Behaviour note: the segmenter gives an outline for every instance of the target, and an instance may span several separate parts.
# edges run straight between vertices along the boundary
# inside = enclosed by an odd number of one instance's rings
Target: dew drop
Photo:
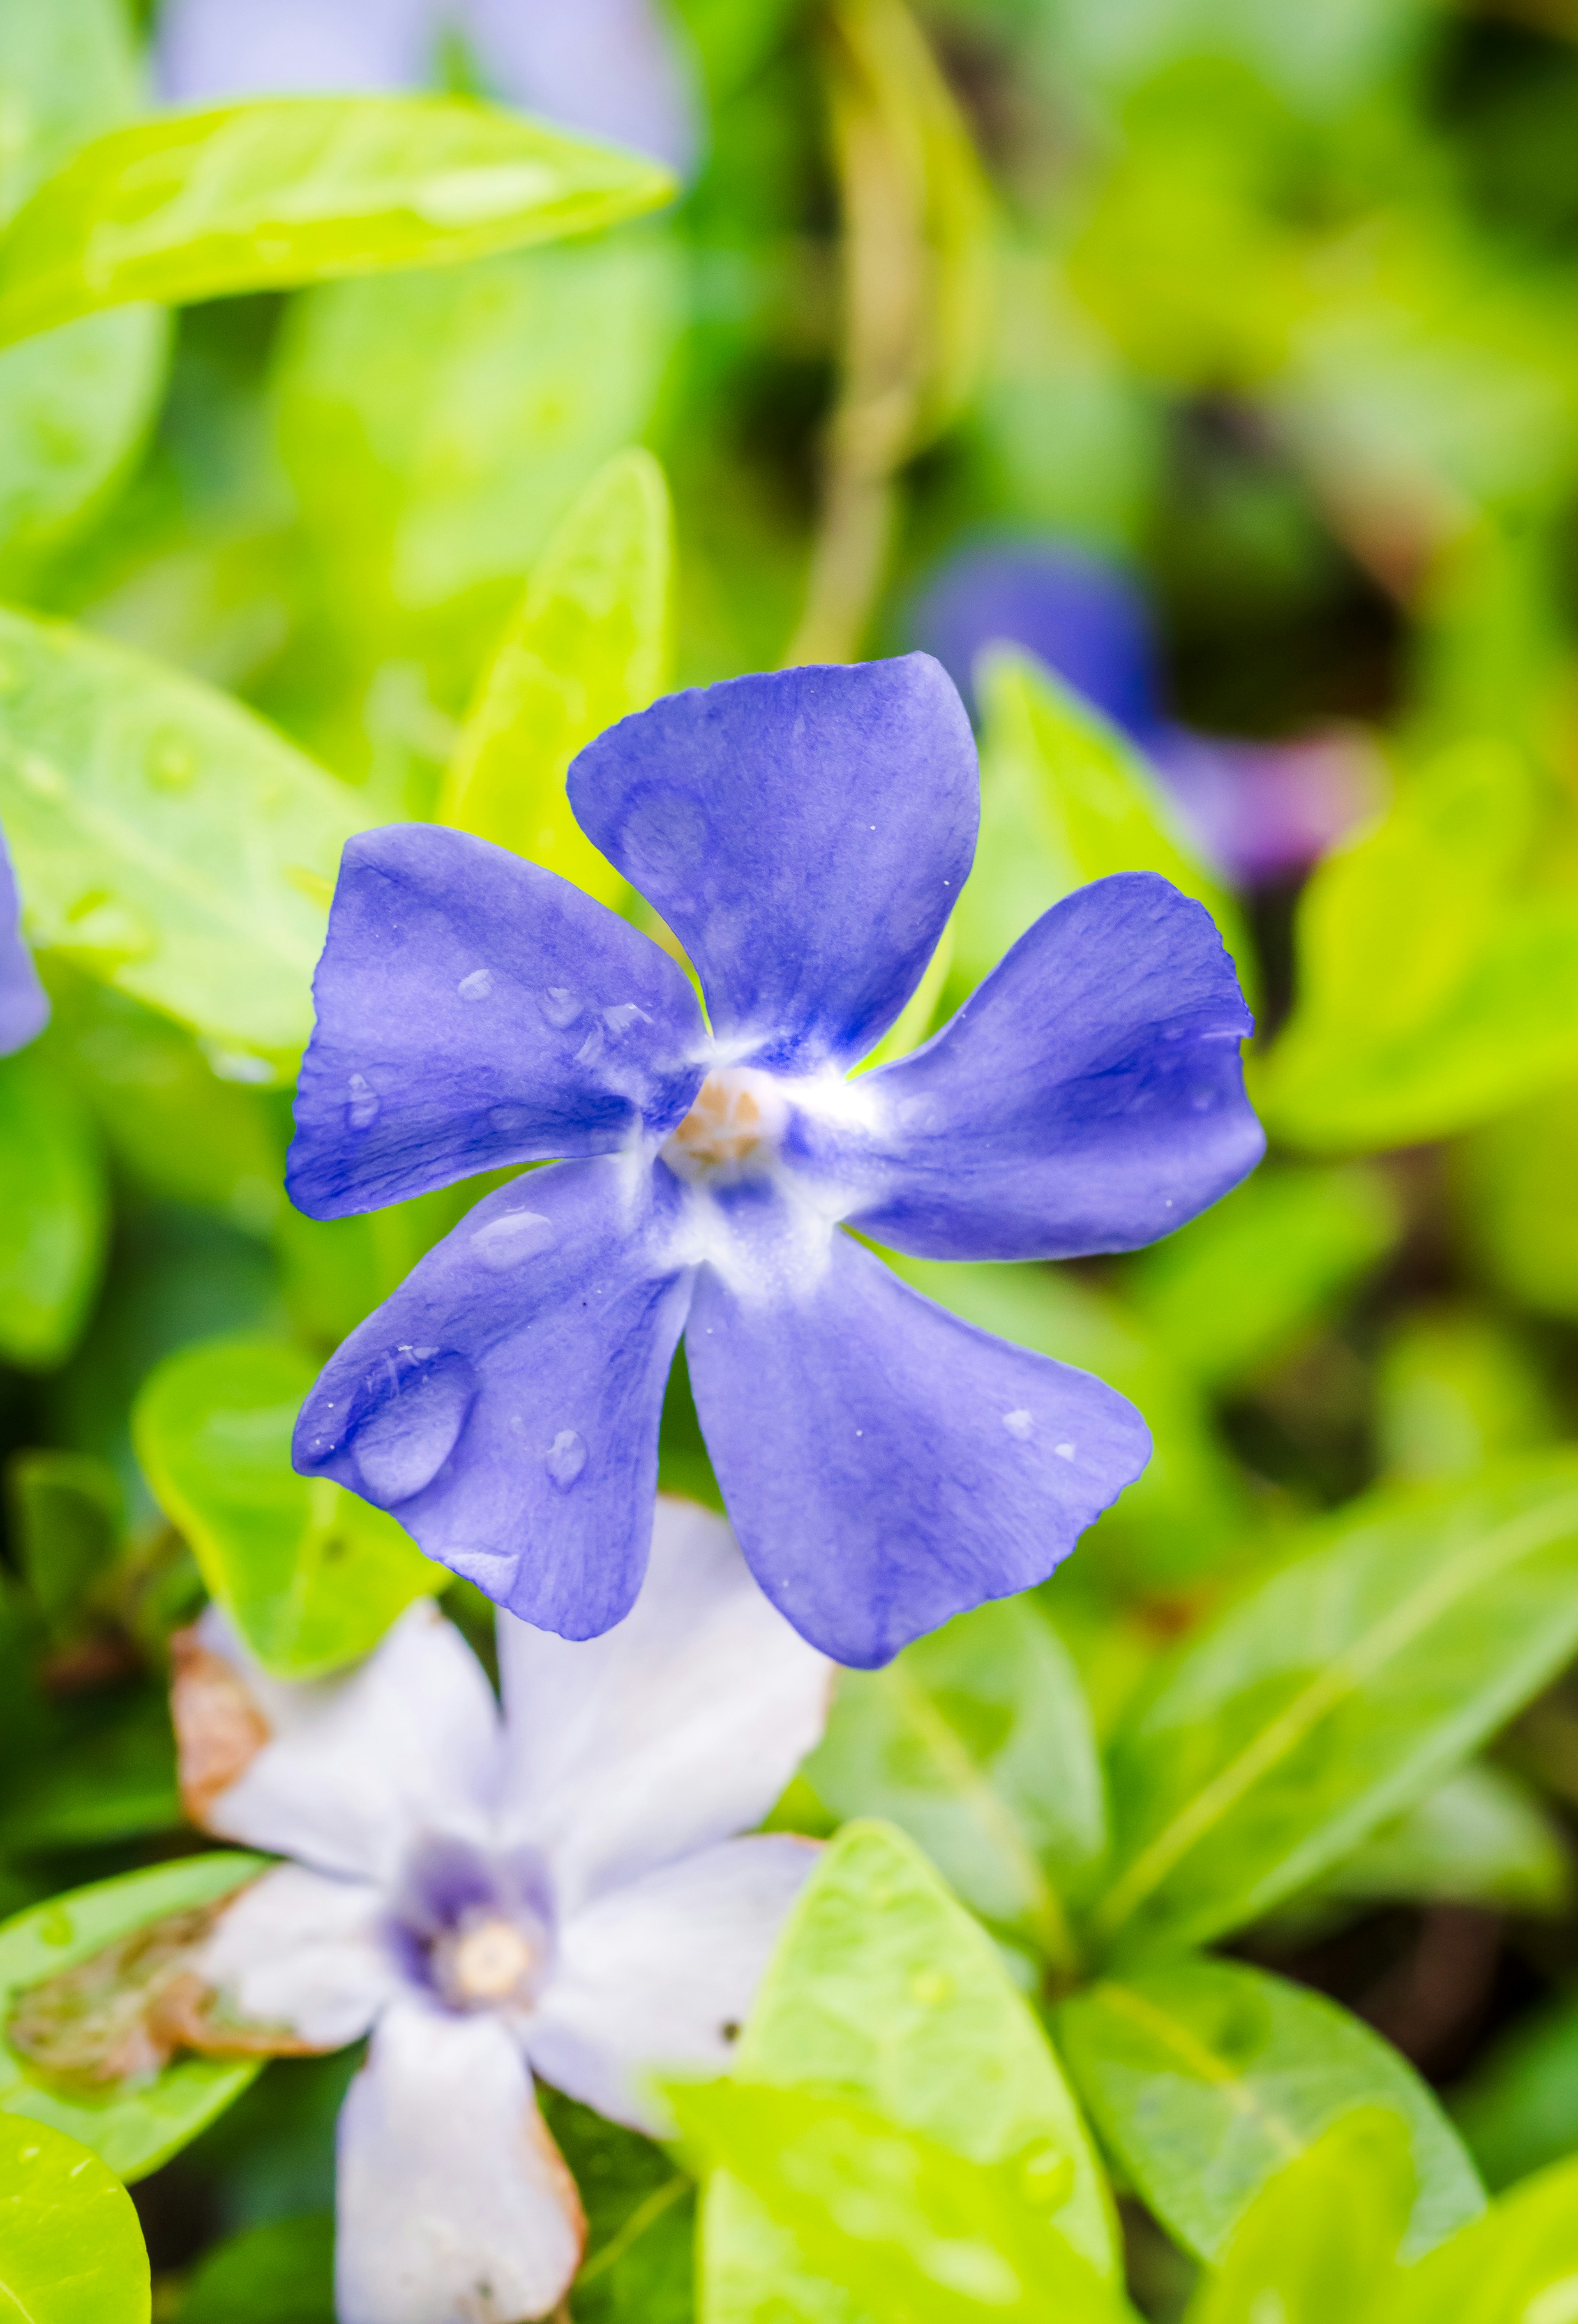
[[[549,987],[540,995],[539,1006],[545,1021],[555,1029],[566,1029],[574,1024],[582,1014],[584,1005],[579,994],[570,988]]]
[[[418,1376],[395,1388],[355,1434],[354,1453],[365,1493],[381,1507],[392,1508],[409,1499],[429,1484],[447,1461],[458,1438],[469,1411],[473,1388],[469,1367],[457,1363]]]
[[[576,1054],[575,1064],[585,1066],[590,1066],[600,1061],[606,1045],[604,1028],[600,1024],[595,1024]]]
[[[358,1074],[353,1074],[348,1082],[346,1114],[348,1127],[355,1130],[365,1130],[371,1128],[378,1118],[381,1109],[380,1101],[365,1077]]]
[[[651,1017],[638,1004],[628,1002],[605,1009],[602,1011],[603,1021],[615,1038],[621,1036],[636,1021],[651,1023]]]
[[[457,988],[458,995],[468,1001],[483,1001],[489,997],[493,990],[493,979],[490,972],[484,967],[475,970],[460,980]]]
[[[1075,1458],[1076,1447],[1072,1442],[1057,1443],[1054,1447],[1055,1454],[1066,1460],[1072,1461]]]
[[[502,1106],[490,1109],[488,1116],[489,1127],[503,1137],[520,1137],[528,1133],[531,1126],[532,1118],[529,1111],[521,1107]]]
[[[521,1209],[494,1218],[470,1236],[470,1250],[478,1261],[492,1272],[504,1273],[552,1248],[557,1240],[556,1231],[547,1217]]]
[[[1033,1433],[1034,1425],[1033,1416],[1028,1409],[1017,1408],[1003,1415],[1003,1425],[1010,1435],[1019,1441],[1027,1441]]]
[[[586,1466],[587,1451],[584,1439],[574,1430],[567,1429],[558,1432],[545,1458],[545,1465],[551,1482],[562,1491],[573,1486]]]

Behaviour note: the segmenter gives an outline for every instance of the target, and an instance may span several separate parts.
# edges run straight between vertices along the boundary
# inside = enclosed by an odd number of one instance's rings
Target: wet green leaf
[[[1215,1388],[1230,1386],[1288,1353],[1390,1250],[1402,1229],[1401,1207],[1394,1189],[1378,1172],[1360,1167],[1322,1168],[1265,1165],[1209,1210],[1126,1265],[1123,1283],[1143,1322],[1180,1365]]]
[[[81,1099],[47,1056],[35,1047],[0,1060],[0,1357],[28,1369],[49,1370],[69,1355],[80,1335],[98,1286],[108,1228],[108,1194],[98,1136]]]
[[[247,711],[217,692],[94,636],[0,609],[0,815],[17,867],[31,937],[240,1055],[231,1069],[257,1077],[303,1046],[312,1027],[310,985],[342,846],[359,824],[352,795]]]
[[[0,356],[0,577],[12,589],[84,522],[118,482],[152,416],[164,371],[168,331],[163,316],[144,308],[86,318]],[[75,147],[137,109],[137,71],[125,11],[117,0],[52,0],[46,8],[15,5],[0,11],[0,85],[5,92],[5,136],[0,151],[0,221],[8,220],[42,179],[58,168]]]
[[[290,1446],[295,1418],[317,1369],[302,1351],[282,1341],[245,1337],[198,1342],[164,1360],[136,1398],[133,1425],[138,1457],[161,1507],[189,1540],[208,1583],[261,1664],[278,1676],[300,1679],[324,1674],[369,1652],[408,1603],[444,1584],[443,1572],[423,1557],[394,1519],[327,1480],[300,1478],[291,1467]]]
[[[1161,783],[1130,743],[1033,657],[1001,649],[985,657],[977,681],[983,709],[981,832],[974,863],[955,912],[954,982],[960,992],[971,991],[1039,916],[1072,890],[1094,880],[1124,871],[1153,871],[1207,906],[1243,975],[1253,962],[1235,906],[1187,849]]]
[[[439,805],[440,819],[514,849],[617,908],[629,892],[624,878],[579,830],[566,797],[565,778],[577,752],[619,719],[647,706],[662,689],[667,668],[672,514],[662,471],[648,453],[625,451],[600,471],[559,526],[484,677],[457,746]]]
[[[761,2206],[804,2269],[841,2290],[861,2312],[908,2324],[953,2324],[955,2319],[1003,2319],[1003,2324],[1119,2324],[1130,2312],[1121,2296],[1057,2229],[1057,2216],[1070,2177],[1066,2161],[1043,2145],[992,2165],[977,2163],[848,2098],[748,2081],[722,2080],[672,2089],[669,2098],[686,2138]],[[777,2286],[773,2314],[799,2314]],[[770,2312],[766,2290],[758,2315]]]
[[[1315,1879],[1383,1822],[1424,1797],[1564,1665],[1578,1641],[1578,1460],[1555,1454],[1447,1491],[1377,1497],[1315,1532],[1316,1546],[1252,1591],[1195,1638],[1114,1737],[1110,1760],[1114,1834],[1113,1883],[1093,1914],[1093,1931],[1107,1945],[1183,1947],[1243,1924]]]
[[[674,181],[658,164],[610,148],[586,143],[503,109],[448,97],[291,97],[153,116],[97,138],[26,201],[0,244],[0,341],[19,339],[97,309],[136,300],[186,301],[376,270],[451,261],[607,226],[663,203]]]
[[[1098,2274],[1110,2277],[1117,2266],[1113,2222],[1104,2185],[1054,2053],[983,1929],[955,1903],[914,1845],[881,1823],[852,1823],[828,1847],[786,1926],[738,2050],[739,2070],[750,2078],[841,2094],[982,2165],[1003,2164],[1034,2146],[1072,2163],[1075,2178],[1058,2227]],[[798,2267],[791,2241],[743,2186],[717,2176],[704,2200],[704,2313],[709,2324],[758,2318],[770,2290],[787,2324],[863,2324],[869,2311]]]
[[[0,2116],[0,2301],[14,2324],[146,2324],[151,2311],[150,2266],[136,2212],[118,2178],[77,2141],[42,2124]]]
[[[1399,2281],[1395,2260],[1416,2195],[1408,2129],[1398,2116],[1384,2109],[1360,2108],[1342,2117],[1303,2153],[1273,2174],[1239,2220],[1213,2274],[1189,2308],[1187,2324],[1360,2324],[1393,2318]]]
[[[151,2080],[115,2089],[51,2080],[33,2071],[0,2039],[0,2112],[43,2123],[80,2141],[125,2180],[143,2177],[180,2149],[243,2091],[259,2070],[258,2059],[179,2058]],[[208,1903],[226,1895],[262,1868],[264,1859],[227,1851],[208,1853],[105,1881],[29,1909],[0,1928],[0,2026],[7,2024],[21,1992],[81,1963],[144,1924]]]
[[[1203,2259],[1216,2261],[1260,2190],[1341,2118],[1361,2107],[1380,2107],[1398,2116],[1408,2131],[1417,2190],[1403,2249],[1407,2256],[1427,2250],[1482,2209],[1484,2200],[1471,2163],[1429,2090],[1396,2051],[1338,2006],[1320,1996],[1238,1963],[1195,1960],[1150,1967],[1096,1985],[1063,2004],[1056,2016],[1057,2036],[1070,2072],[1104,2144],[1168,2231]]]
[[[881,1671],[842,1673],[826,1738],[804,1768],[818,1797],[841,1819],[864,1813],[888,1818],[924,1847],[964,1901],[990,1921],[1028,1937],[1064,1969],[1070,1965],[1070,1939],[1062,1899],[1084,1883],[1105,1845],[1106,1821],[1103,1776],[1084,1692],[1068,1652],[1030,1600],[985,1604],[910,1646]]]

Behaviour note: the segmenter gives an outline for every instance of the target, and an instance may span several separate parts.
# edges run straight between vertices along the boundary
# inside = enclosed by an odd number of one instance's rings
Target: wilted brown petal
[[[172,1669],[171,1712],[178,1748],[180,1784],[183,1803],[191,1821],[205,1826],[214,1802],[235,1782],[271,1738],[270,1724],[242,1677],[231,1664],[202,1644],[194,1628],[173,1633],[171,1642]]]

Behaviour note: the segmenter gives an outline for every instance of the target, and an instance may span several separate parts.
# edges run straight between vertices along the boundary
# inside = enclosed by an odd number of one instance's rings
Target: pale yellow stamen
[[[516,1924],[500,1916],[491,1915],[461,1927],[445,1942],[440,1980],[449,1998],[463,2006],[486,2006],[525,1997],[536,1958],[531,1941]]]
[[[739,1167],[753,1156],[771,1134],[760,1100],[743,1074],[721,1071],[707,1074],[691,1109],[673,1132],[668,1148],[671,1158],[697,1172]]]

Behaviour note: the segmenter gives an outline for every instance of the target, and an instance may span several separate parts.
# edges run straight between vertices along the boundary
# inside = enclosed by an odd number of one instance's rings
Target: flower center
[[[782,1123],[783,1107],[768,1075],[749,1068],[719,1069],[708,1074],[690,1110],[668,1139],[662,1150],[663,1158],[678,1176],[693,1180],[720,1175],[734,1175],[770,1158]]]
[[[533,1971],[538,1965],[537,1950],[524,1931],[512,1921],[496,1913],[467,1914],[457,1926],[442,1936],[433,1947],[432,1969],[440,1990],[453,2006],[475,2008],[529,1999]]]

